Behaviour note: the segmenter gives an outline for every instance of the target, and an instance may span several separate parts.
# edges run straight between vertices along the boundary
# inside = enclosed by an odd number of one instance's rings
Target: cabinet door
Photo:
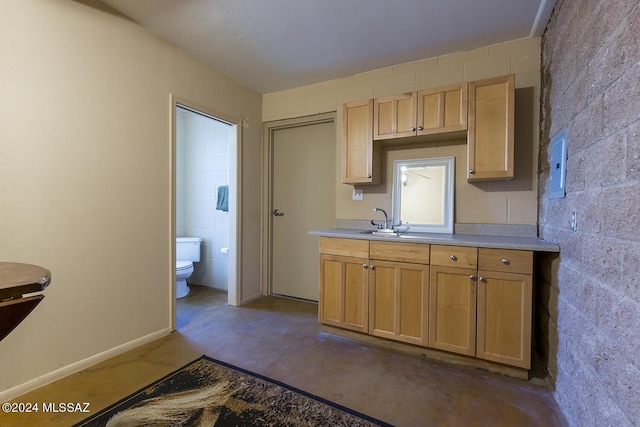
[[[432,134],[467,130],[467,106],[468,88],[466,83],[457,84],[445,87],[425,90],[418,92],[417,117],[417,135],[428,135]]]
[[[425,265],[379,261],[372,261],[373,267],[370,278],[370,333],[376,336],[423,346],[427,346],[428,326],[428,286],[429,266]]]
[[[374,126],[373,139],[378,140],[411,136],[416,136],[416,122],[417,92],[403,94],[374,99]]]
[[[507,179],[513,178],[514,148],[514,110],[515,86],[514,75],[508,75],[469,83],[468,148],[468,170],[467,177],[468,181]]]
[[[466,355],[474,356],[476,352],[476,269],[455,268],[431,265],[431,272],[429,310],[429,347]]]
[[[372,135],[373,125],[373,100],[368,100],[348,103],[343,106],[343,138],[342,183],[374,183],[374,178],[373,139]]]
[[[368,329],[368,289],[369,271],[366,259],[320,254],[319,311],[319,321],[322,323],[366,333]]]
[[[530,368],[531,354],[532,281],[531,275],[487,271],[479,270],[477,313],[477,357],[488,360],[528,369]]]

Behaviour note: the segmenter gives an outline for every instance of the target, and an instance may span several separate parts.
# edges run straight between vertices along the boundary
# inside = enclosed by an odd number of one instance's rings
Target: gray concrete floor
[[[534,382],[513,379],[468,368],[463,368],[350,340],[323,332],[317,320],[317,305],[277,297],[265,297],[241,307],[227,306],[225,293],[202,287],[193,287],[190,295],[178,301],[177,332],[27,394],[15,401],[51,399],[53,395],[64,396],[64,401],[88,401],[95,412],[204,354],[269,377],[395,425],[402,426],[565,426],[566,422],[549,388]],[[83,418],[83,414],[41,414],[30,416],[0,415],[0,425],[69,425]]]

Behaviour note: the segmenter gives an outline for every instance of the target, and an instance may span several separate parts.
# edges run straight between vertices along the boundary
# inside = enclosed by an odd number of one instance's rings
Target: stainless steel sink
[[[372,230],[368,230],[366,231],[361,231],[361,235],[362,234],[379,235],[382,236],[395,237],[396,233],[393,231],[386,231]]]
[[[361,234],[365,234],[379,236],[387,237],[391,238],[410,239],[420,238],[421,237],[416,235],[410,234],[399,234],[395,232],[391,231],[367,230],[369,231],[362,231]]]

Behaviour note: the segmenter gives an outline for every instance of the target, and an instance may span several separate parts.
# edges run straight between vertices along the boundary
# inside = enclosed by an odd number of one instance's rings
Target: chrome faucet
[[[383,213],[385,218],[384,226],[376,223],[372,220],[371,219],[371,224],[377,226],[379,230],[380,229],[388,230],[392,229],[391,220],[390,222],[387,214],[385,210],[377,207],[373,209],[374,213],[379,211]]]
[[[406,229],[401,231],[398,227],[403,224],[401,220],[399,223],[394,225],[392,219],[390,220],[385,210],[378,208],[374,208],[373,211],[378,213],[378,211],[382,212],[385,218],[384,224],[375,223],[372,219],[370,223],[378,228],[378,233],[395,233],[406,232],[407,226]]]

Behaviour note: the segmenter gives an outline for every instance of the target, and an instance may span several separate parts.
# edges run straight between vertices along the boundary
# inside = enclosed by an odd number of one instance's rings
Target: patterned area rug
[[[210,358],[203,356],[180,369],[80,422],[75,426],[189,426],[193,425],[214,426],[390,426],[388,424],[279,382]]]

